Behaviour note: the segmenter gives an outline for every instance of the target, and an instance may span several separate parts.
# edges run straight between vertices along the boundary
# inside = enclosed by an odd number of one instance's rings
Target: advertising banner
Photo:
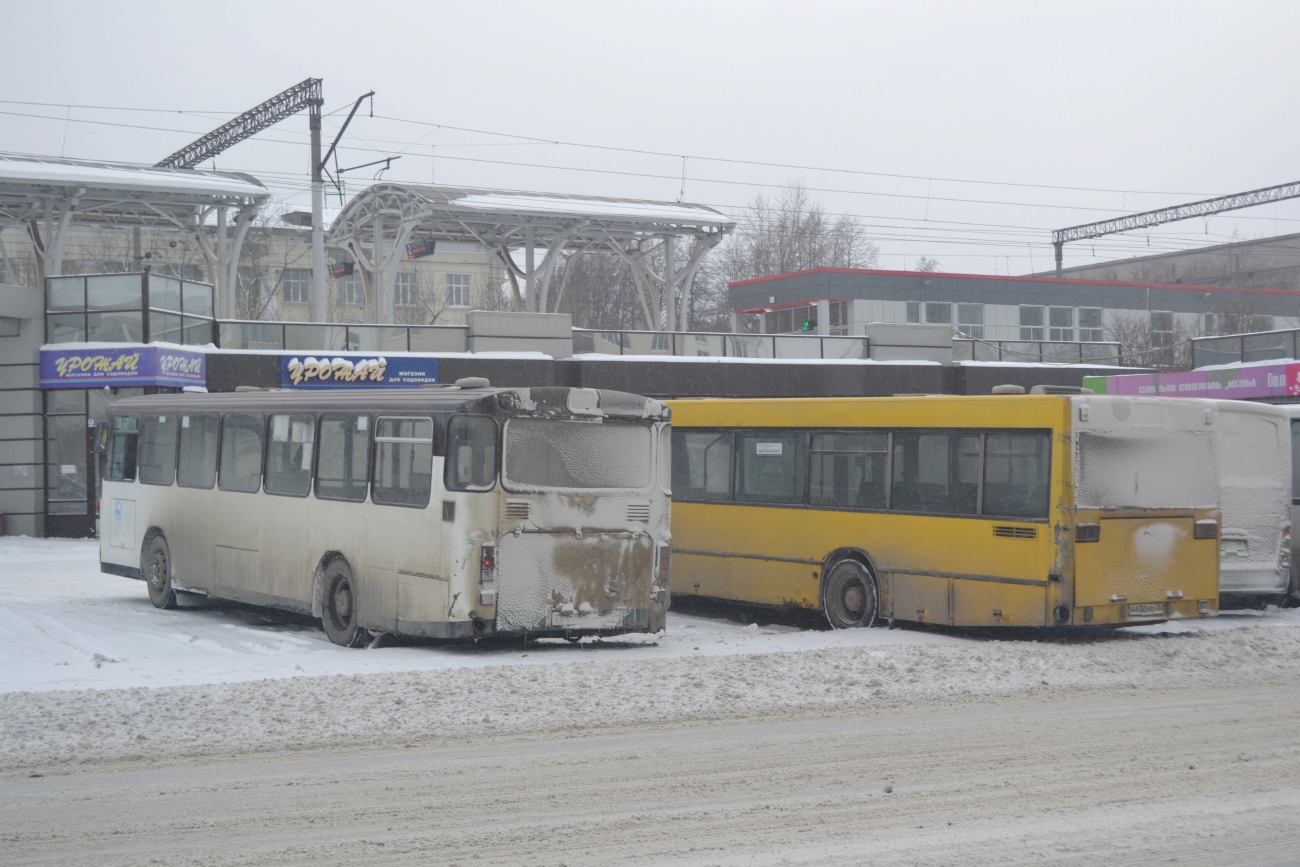
[[[281,386],[289,388],[362,388],[415,387],[437,383],[437,359],[429,357],[353,354],[334,354],[319,357],[284,353],[281,357]]]
[[[205,353],[178,348],[149,345],[130,345],[90,348],[71,344],[66,348],[43,348],[40,352],[40,380],[42,389],[99,388],[104,386],[119,387],[169,387],[206,386]]]
[[[1252,399],[1300,395],[1300,362],[1247,365],[1238,367],[1171,373],[1084,377],[1083,385],[1100,394],[1135,396],[1191,397],[1221,399]]]

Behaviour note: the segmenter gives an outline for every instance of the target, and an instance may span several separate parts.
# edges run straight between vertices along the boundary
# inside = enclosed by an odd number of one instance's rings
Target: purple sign
[[[1083,385],[1100,394],[1135,396],[1190,397],[1221,399],[1244,399],[1295,396],[1300,395],[1300,363],[1286,363],[1249,365],[1241,367],[1158,374],[1138,374],[1098,377],[1085,377]]]
[[[205,354],[189,350],[151,345],[131,345],[89,348],[71,344],[66,348],[49,348],[40,350],[40,379],[42,389],[57,389],[113,387],[169,387],[202,386],[206,384]]]

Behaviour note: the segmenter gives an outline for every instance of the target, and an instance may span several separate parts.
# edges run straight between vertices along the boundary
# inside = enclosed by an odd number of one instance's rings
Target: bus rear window
[[[503,476],[506,487],[512,490],[533,489],[643,489],[649,485],[651,478],[651,431],[648,427],[625,424],[558,421],[534,419],[513,419],[506,423]]]
[[[1207,435],[1163,433],[1139,434],[1131,433],[1080,432],[1076,452],[1076,504],[1084,508],[1177,508],[1212,507],[1217,503],[1216,465],[1211,437]]]
[[[468,491],[485,491],[494,488],[497,469],[497,428],[495,422],[489,417],[457,415],[451,418],[448,427],[444,482],[447,490]]]

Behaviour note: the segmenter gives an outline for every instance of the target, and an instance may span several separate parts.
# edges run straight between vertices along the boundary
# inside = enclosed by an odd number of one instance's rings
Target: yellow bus
[[[1217,614],[1219,517],[1214,446],[1215,406],[1203,400],[1034,394],[1019,395],[672,401],[672,593],[770,606],[820,609],[834,628],[874,625],[878,618],[960,626],[1116,625]]]

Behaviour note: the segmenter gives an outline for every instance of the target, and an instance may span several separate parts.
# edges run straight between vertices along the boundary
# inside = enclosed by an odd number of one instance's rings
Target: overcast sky
[[[324,78],[327,142],[358,95],[374,89],[374,118],[366,105],[342,142],[340,167],[401,155],[382,179],[701,202],[734,214],[756,195],[796,179],[812,189],[829,211],[858,215],[881,250],[880,267],[911,267],[922,254],[939,259],[944,272],[1023,273],[1051,265],[1050,229],[1205,197],[1299,180],[1300,4],[1293,2],[858,2],[854,3],[702,2],[334,2],[6,2],[0,10],[0,151],[152,164],[218,124],[307,77]],[[1300,230],[1300,203],[1289,202],[1066,248],[1067,265]],[[295,206],[309,207],[307,117],[293,117],[216,158],[217,168],[250,171]],[[375,181],[374,168],[345,175],[348,195]]]

